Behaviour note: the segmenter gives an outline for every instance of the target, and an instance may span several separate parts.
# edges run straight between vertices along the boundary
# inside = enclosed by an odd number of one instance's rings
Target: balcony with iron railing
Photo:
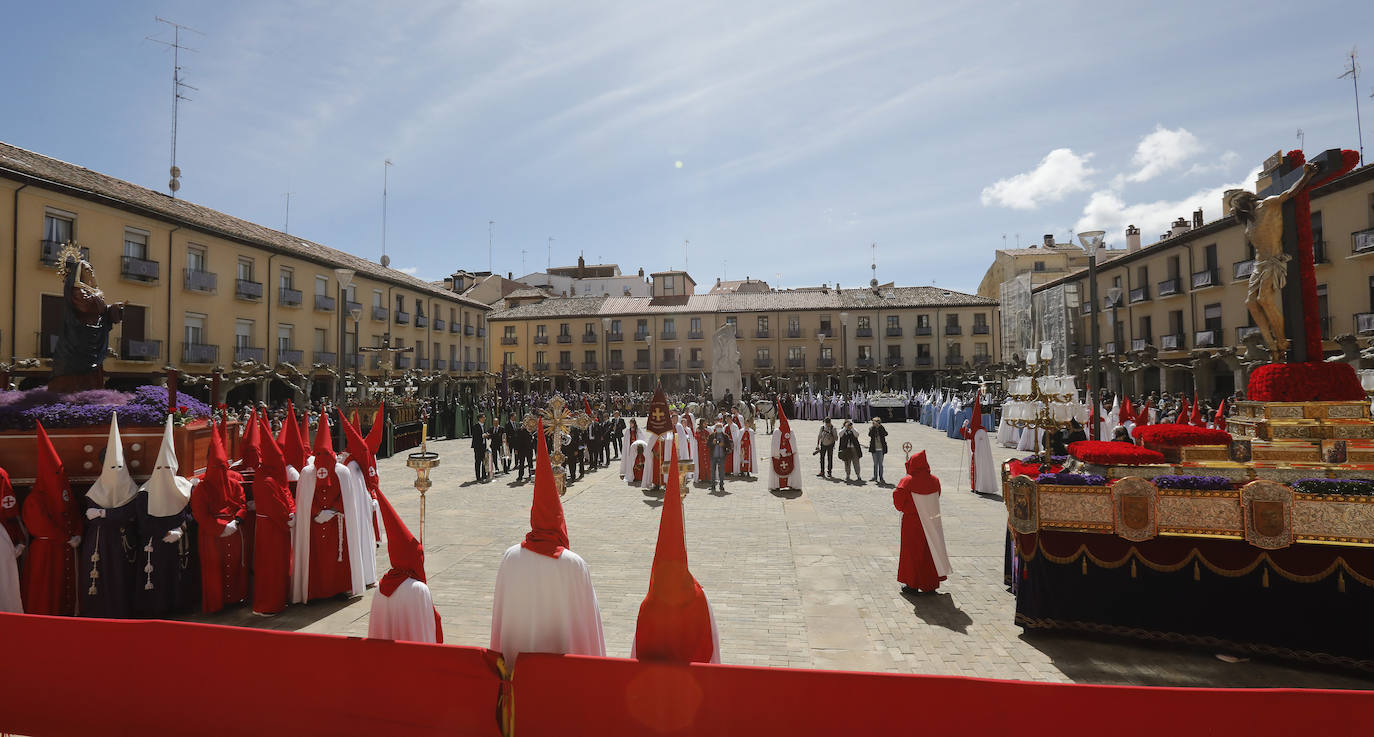
[[[1219,285],[1217,274],[1215,268],[1208,268],[1191,274],[1191,285],[1193,289],[1201,289]]]
[[[1149,338],[1136,338],[1131,341],[1131,350],[1134,352],[1142,351],[1146,350],[1150,342]]]
[[[898,368],[904,366],[904,361],[902,357],[889,355],[890,356],[885,357],[884,365],[888,368]]]
[[[872,368],[875,364],[875,359],[871,356],[861,356],[856,359],[856,366],[860,368]]]
[[[1314,265],[1329,264],[1329,259],[1327,253],[1326,242],[1322,239],[1314,239],[1313,246]]]
[[[824,327],[816,330],[814,335],[817,337],[832,338],[835,334],[833,327],[830,328]]]
[[[159,359],[161,352],[161,341],[155,340],[143,340],[127,338],[122,338],[121,343],[120,357],[124,360],[133,361],[153,361]]]
[[[634,335],[634,340],[637,342],[646,342],[648,339],[650,334],[646,331],[637,331]]]
[[[500,341],[502,345],[518,345],[518,338],[514,335],[503,335]],[[538,342],[539,336],[535,336],[535,341]],[[548,342],[546,336],[544,342]]]
[[[396,354],[394,361],[395,368],[399,370],[409,369],[412,364],[412,358],[404,354]],[[316,362],[325,362],[319,356],[331,356],[334,354],[331,353],[327,354],[316,354]]]
[[[313,295],[314,299],[314,309],[318,311],[334,311],[336,304],[336,299],[329,295],[317,293]]]
[[[803,337],[803,332],[800,327],[796,328],[789,328],[786,333],[786,338],[791,339],[799,339]]]
[[[418,370],[428,370],[430,365],[430,359],[423,357],[417,357],[416,362],[416,366]]]
[[[660,364],[660,369],[665,370],[678,370],[678,361],[675,359],[664,359]]]
[[[689,330],[687,334],[687,340],[700,340],[704,338],[704,334],[702,330]]]
[[[1364,312],[1354,314],[1354,321],[1357,334],[1363,335],[1374,334],[1374,312]]]
[[[583,361],[581,364],[581,370],[583,371],[590,372],[599,370],[598,366],[598,362],[594,361]]]
[[[397,310],[394,315],[395,323],[401,325],[408,325],[411,321],[411,313]]]
[[[302,303],[303,299],[303,295],[301,291],[296,289],[285,287],[279,287],[279,305],[287,307],[299,307]]]
[[[486,327],[477,327],[477,337],[482,338],[486,336],[487,332]]]
[[[471,372],[475,370],[475,363],[472,361],[464,361],[462,364],[462,370],[466,372]]]
[[[633,366],[635,370],[648,370],[650,367],[650,362],[646,360],[634,360]]]
[[[561,360],[556,363],[556,368],[560,371],[571,371],[574,365],[572,361],[563,361]]]
[[[755,331],[755,339],[769,339],[771,336],[770,330],[766,329],[760,329]]]
[[[1255,260],[1250,259],[1233,263],[1233,280],[1247,280],[1253,272],[1255,267]]]
[[[1157,293],[1160,298],[1176,295],[1181,293],[1181,279],[1177,276],[1157,282]]]
[[[312,359],[313,363],[334,366],[337,362],[337,353],[333,351],[317,351],[313,352]],[[397,366],[403,368],[407,365],[404,362],[409,360],[404,356],[397,356]]]
[[[1352,255],[1357,255],[1374,252],[1374,228],[1370,228],[1365,230],[1357,231],[1352,233]]]
[[[1104,344],[1103,353],[1110,355],[1115,355],[1118,351],[1117,352],[1118,345],[1116,341],[1111,341]]]
[[[537,333],[531,339],[533,344],[538,345],[547,345],[549,342],[549,335]]]
[[[345,312],[351,315],[355,313],[361,315],[362,307],[361,303],[346,300],[344,304]]]
[[[858,338],[867,338],[873,336],[873,329],[870,327],[857,327],[855,331],[855,336]]]
[[[1080,311],[1083,315],[1087,315],[1093,313],[1093,303],[1089,300],[1085,300],[1081,305]]]
[[[915,356],[915,366],[919,367],[924,366],[931,366],[933,363],[933,357],[929,354]]]
[[[371,310],[371,316],[374,321],[384,322],[387,321],[389,316],[387,308],[374,305]]]
[[[944,334],[947,335],[961,335],[963,331],[961,326],[956,324],[952,325],[947,324],[945,327]]]
[[[242,345],[237,345],[234,349],[234,362],[255,362],[260,363],[264,361],[266,352],[265,348]]]
[[[424,328],[428,327],[429,319],[426,315],[417,313],[415,316],[414,326],[417,328]]]
[[[363,363],[363,357],[361,354],[353,353],[344,355],[344,367],[347,369],[360,370]]]
[[[260,282],[242,279],[235,279],[235,297],[239,299],[254,301],[261,300],[263,293],[263,284]]]
[[[991,363],[991,356],[987,354],[976,354],[973,359],[973,364],[976,366],[983,366]]]
[[[606,338],[607,342],[623,342],[624,338],[624,333],[617,331],[611,331],[606,333]]]
[[[1207,348],[1216,347],[1217,333],[1215,330],[1200,330],[1194,332],[1194,348]]]
[[[277,357],[278,362],[289,364],[300,368],[303,365],[304,355],[303,351],[289,348],[278,348]]]
[[[572,338],[571,334],[560,333],[557,337],[557,343],[562,344],[572,344]]]
[[[885,330],[885,337],[902,337],[904,334],[903,328],[899,326],[888,326]]]
[[[1185,336],[1181,334],[1168,334],[1160,336],[1160,346],[1162,350],[1170,351],[1183,350],[1186,348]]]
[[[202,271],[186,268],[183,272],[183,288],[187,291],[206,293],[213,293],[217,291],[217,274],[213,272]]]
[[[159,262],[143,258],[125,255],[121,257],[121,277],[135,281],[152,282],[159,280],[160,270]]]
[[[797,369],[805,367],[805,358],[788,357],[786,360],[788,369]]]
[[[944,365],[949,366],[959,366],[963,364],[963,357],[959,354],[950,354],[945,357]]]
[[[1321,336],[1321,340],[1330,340],[1332,336],[1333,318],[1329,315],[1320,315],[1318,321],[1320,326]]]
[[[933,332],[931,325],[917,325],[914,329],[914,335],[918,337],[925,336],[931,336]]]
[[[1108,295],[1103,298],[1104,310],[1108,309],[1119,308],[1122,306],[1122,295],[1117,295],[1114,300],[1111,295]]]
[[[1260,335],[1260,328],[1257,326],[1237,326],[1235,334],[1236,345],[1240,345],[1251,335]]]
[[[611,371],[620,371],[624,369],[624,360],[611,359],[607,361],[607,368]]]
[[[985,322],[983,323],[976,323],[973,325],[972,332],[975,335],[985,335],[990,334],[990,324]]]
[[[448,325],[448,329],[451,334],[461,334],[463,331],[463,327],[460,323],[453,322]],[[468,328],[469,332],[466,334],[471,335],[471,328],[469,325]]]
[[[447,360],[442,359],[434,359],[434,367],[436,371],[446,371],[448,366]]]
[[[434,323],[433,330],[436,332],[444,332],[446,329],[446,322],[441,318],[435,318]]]
[[[196,343],[183,343],[182,362],[189,364],[213,364],[217,362],[219,346],[215,345]]]
[[[756,357],[753,362],[754,368],[773,368],[773,360],[770,358],[760,358]]]
[[[597,341],[597,334],[593,332],[582,333],[582,343],[587,344],[595,344]]]
[[[1142,286],[1131,289],[1128,296],[1129,303],[1134,304],[1144,302],[1150,300],[1148,287]]]
[[[66,245],[58,241],[40,240],[40,262],[45,265],[50,266],[56,266],[60,253]]]
[[[688,359],[687,364],[688,368],[697,369],[704,368],[705,363],[703,359]]]
[[[816,362],[818,368],[826,369],[827,368],[833,368],[836,363],[834,357],[819,357]]]

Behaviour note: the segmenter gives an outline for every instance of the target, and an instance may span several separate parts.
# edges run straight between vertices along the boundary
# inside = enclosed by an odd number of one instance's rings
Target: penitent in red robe
[[[272,614],[282,611],[288,603],[291,589],[292,537],[289,520],[294,511],[294,498],[286,479],[285,461],[279,446],[272,440],[264,419],[260,417],[259,437],[264,439],[261,445],[261,462],[257,470],[255,483],[256,491],[256,525],[253,549],[253,611],[262,614]]]
[[[913,495],[940,495],[939,480],[930,474],[925,452],[921,451],[907,460],[908,475],[900,481],[893,493],[894,505],[902,513],[901,544],[899,559],[898,581],[909,587],[923,591],[934,591],[946,577],[938,572],[934,556],[919,513]],[[943,552],[943,539],[939,543]]]
[[[197,527],[197,550],[200,557],[202,611],[212,614],[247,597],[247,575],[243,534],[238,528],[246,514],[242,477],[239,473],[229,470],[222,435],[213,429],[206,470],[200,478],[200,482],[192,491],[190,505]],[[225,534],[232,522],[233,532]]]
[[[704,429],[698,429],[695,434],[697,443],[696,476],[697,481],[712,482],[711,474],[709,450],[708,448],[710,433]]]
[[[71,489],[62,463],[40,422],[37,427],[38,474],[34,486],[23,503],[22,520],[32,540],[26,554],[21,584],[25,613],[71,616],[76,615],[76,551],[69,543],[70,539],[81,534],[82,528],[79,508]]]

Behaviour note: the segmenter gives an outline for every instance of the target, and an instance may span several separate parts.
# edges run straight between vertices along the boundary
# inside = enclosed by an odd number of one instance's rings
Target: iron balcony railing
[[[260,300],[263,295],[263,284],[259,282],[242,279],[236,279],[235,286],[235,297],[247,300]]]
[[[183,286],[185,290],[206,293],[214,293],[217,289],[217,274],[213,272],[202,271],[187,268],[183,270]]]
[[[597,341],[597,333],[584,333],[582,336],[582,343],[587,344],[595,344]]]
[[[885,359],[885,366],[889,368],[895,368],[904,366],[904,359],[900,356],[887,356]]]
[[[952,354],[946,356],[944,362],[946,366],[958,366],[963,364],[963,357],[959,354]]]
[[[314,351],[312,359],[314,363],[328,365],[335,365],[337,361],[337,353],[333,351]],[[408,359],[402,356],[398,358],[398,366],[405,367],[405,363]]]
[[[299,367],[303,365],[304,355],[303,350],[288,349],[279,349],[277,358],[278,362],[288,364]]]
[[[199,343],[184,343],[182,357],[183,363],[194,364],[212,364],[217,362],[219,346]]]
[[[690,340],[700,340],[704,338],[704,333],[700,330],[689,330],[686,337]]]
[[[574,365],[572,361],[559,361],[556,365],[559,371],[571,371]]]
[[[395,361],[395,367],[398,369],[407,369],[411,367],[412,358],[409,356],[401,354],[397,354]],[[318,355],[327,355],[332,357],[332,354],[317,354],[317,361],[319,361]]]
[[[598,371],[598,362],[594,361],[583,361],[581,364],[581,371]]]
[[[1158,282],[1157,293],[1159,297],[1172,296],[1181,293],[1181,279],[1178,277],[1174,277]]]
[[[991,356],[986,354],[974,355],[973,362],[974,366],[981,366],[989,364],[991,361]]]
[[[428,358],[420,357],[416,359],[417,369],[422,370],[429,370],[430,361]]]
[[[463,331],[463,326],[458,323],[454,322],[449,324],[448,328],[450,333],[455,334],[459,334]],[[468,335],[471,335],[471,328],[469,325],[468,330],[469,330]]]
[[[360,354],[346,354],[344,357],[344,364],[345,368],[354,369],[360,369],[363,362],[363,356]]]
[[[1194,340],[1194,346],[1197,348],[1206,348],[1215,347],[1216,343],[1216,331],[1212,330],[1195,331]]]
[[[699,369],[704,367],[704,360],[700,359],[688,359],[687,364],[688,368]]]
[[[265,349],[260,347],[244,346],[235,346],[234,359],[237,362],[251,361],[260,363],[264,361],[265,355]]]
[[[547,334],[540,334],[536,333],[532,338],[532,343],[538,345],[545,345],[549,343],[549,338]]]
[[[375,321],[386,322],[389,316],[387,308],[374,305],[371,312],[372,318]]]
[[[985,335],[990,333],[990,325],[987,323],[974,323],[972,330],[973,335]]]
[[[434,328],[433,328],[435,332],[444,332],[446,329],[446,322],[440,318],[436,318],[434,321]]]
[[[755,339],[766,339],[770,338],[770,331],[767,329],[760,329],[755,331]]]
[[[395,314],[395,320],[396,324],[405,325],[410,324],[411,314],[403,311],[397,311]]]
[[[1361,254],[1374,251],[1374,228],[1373,228],[1352,233],[1352,254]]]
[[[829,338],[834,337],[835,332],[834,332],[833,328],[820,328],[816,330],[815,335],[818,337],[822,337]]]
[[[803,337],[803,331],[799,328],[788,328],[786,336],[789,339],[799,339]]]
[[[664,370],[675,370],[678,368],[678,364],[677,360],[673,359],[665,359],[660,363],[660,368]]]
[[[334,297],[323,294],[314,294],[314,309],[318,311],[332,311],[335,309],[336,301]]]
[[[861,368],[872,368],[875,364],[875,359],[869,355],[865,357],[860,357],[856,359],[856,365]]]
[[[900,326],[894,327],[890,326],[885,329],[885,337],[903,337],[903,330]]]
[[[637,342],[646,342],[650,334],[646,331],[637,331],[634,335],[634,340]]]
[[[1195,272],[1191,276],[1191,284],[1193,289],[1198,289],[1205,288],[1217,285],[1218,280],[1215,268],[1210,268]]]
[[[931,336],[933,331],[931,325],[917,325],[914,330],[914,336]]]
[[[1354,320],[1356,328],[1356,332],[1362,335],[1367,334],[1374,333],[1374,311],[1354,314]]]
[[[1142,286],[1131,289],[1129,293],[1129,302],[1133,304],[1143,302],[1149,300],[1149,292],[1148,287]]]
[[[931,355],[927,354],[925,355],[917,355],[915,358],[915,366],[929,366],[933,364],[933,359]]]
[[[835,366],[835,359],[832,357],[821,357],[817,359],[817,364],[818,368],[831,368]]]
[[[435,359],[434,363],[434,367],[436,371],[446,371],[448,366],[447,360],[441,359]]]
[[[770,358],[754,358],[754,367],[759,368],[771,368],[773,365],[773,360]]]
[[[45,265],[52,266],[56,266],[60,253],[66,244],[57,241],[43,240],[40,243],[40,262]]]
[[[1253,272],[1255,267],[1255,262],[1252,258],[1251,260],[1240,261],[1233,264],[1233,279],[1240,280],[1248,279]]]
[[[302,304],[303,298],[303,293],[299,290],[286,287],[279,287],[279,305],[290,307],[298,307]]]
[[[624,360],[610,359],[607,363],[608,370],[615,371],[619,371],[624,369]]]
[[[857,327],[854,335],[859,338],[863,338],[872,337],[873,331],[871,327]]]
[[[1107,342],[1104,346],[1104,352],[1107,354],[1113,355],[1117,353],[1117,349],[1118,345],[1115,341],[1110,341],[1112,342]]]
[[[1185,342],[1185,337],[1181,334],[1168,334],[1161,336],[1160,343],[1162,349],[1170,351],[1177,350],[1182,350],[1186,347]]]
[[[1240,326],[1236,328],[1236,341],[1237,345],[1241,344],[1251,335],[1260,335],[1260,330],[1258,326]]]
[[[648,370],[650,362],[646,360],[635,360],[634,363],[634,369],[639,370]]]
[[[621,332],[614,331],[605,333],[607,342],[622,342],[624,339],[624,334]]]
[[[144,340],[125,338],[121,340],[121,356],[124,360],[139,361],[152,361],[160,357],[161,351],[161,341],[155,340]]]
[[[1148,346],[1150,341],[1146,338],[1136,338],[1131,341],[1131,351],[1144,351]]]
[[[945,335],[962,335],[962,327],[958,325],[946,325],[944,330]]]
[[[160,262],[132,256],[121,256],[121,276],[140,281],[156,281],[160,274]]]
[[[561,344],[568,344],[572,343],[572,338],[571,334],[559,334],[557,337],[557,342]]]
[[[507,336],[501,336],[501,345],[517,345],[518,341],[517,337],[513,335]],[[538,336],[536,336],[536,342],[538,342]],[[543,341],[547,343],[547,340]]]
[[[1322,264],[1329,263],[1325,241],[1321,239],[1316,239],[1313,243],[1313,248],[1314,264]]]
[[[424,328],[428,326],[429,322],[428,316],[421,314],[416,314],[415,317],[414,326],[418,328]]]
[[[362,310],[362,304],[357,302],[349,301],[345,301],[344,306],[345,311],[351,315],[356,312],[360,315]]]

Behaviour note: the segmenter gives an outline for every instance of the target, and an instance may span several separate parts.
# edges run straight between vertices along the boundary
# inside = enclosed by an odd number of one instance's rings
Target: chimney
[[[1189,231],[1192,226],[1186,218],[1178,217],[1173,223],[1169,233],[1169,237],[1176,237]]]
[[[1193,212],[1193,228],[1200,228],[1203,224],[1203,210],[1199,208]]]
[[[578,278],[585,278],[585,261],[584,256],[580,254],[578,258],[577,264],[578,270]]]
[[[1054,234],[1043,234],[1043,244],[1044,248],[1050,249],[1054,248],[1055,244]]]
[[[643,278],[644,274],[644,270],[641,266],[638,270],[638,276]]]
[[[1132,224],[1127,227],[1125,236],[1127,245],[1128,252],[1134,252],[1140,250],[1141,246],[1141,240],[1140,229],[1136,226]]]
[[[719,286],[721,282],[721,281],[720,277],[717,277],[716,282],[716,286]]]
[[[444,283],[446,288],[450,290],[455,290],[454,281],[452,276],[444,277]]]
[[[513,280],[513,272],[508,272],[507,279],[509,280]]]

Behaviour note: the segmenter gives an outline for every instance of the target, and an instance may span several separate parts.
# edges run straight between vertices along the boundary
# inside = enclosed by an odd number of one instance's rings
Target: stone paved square
[[[891,502],[891,487],[816,479],[812,447],[820,422],[793,421],[802,449],[804,491],[770,494],[759,480],[727,482],[725,495],[692,488],[685,500],[690,568],[706,590],[716,613],[724,662],[745,665],[941,674],[1061,682],[1183,686],[1371,688],[1374,681],[1357,673],[1260,660],[1228,665],[1209,653],[1052,634],[1025,634],[1013,623],[1014,599],[1002,584],[1004,509],[1001,499],[970,494],[961,443],[916,423],[890,423],[886,479],[893,485],[902,477],[902,442],[926,450],[943,486],[942,513],[954,573],[936,595],[904,597],[895,578],[900,519]],[[501,553],[527,533],[532,485],[514,483],[514,472],[485,484],[473,483],[469,440],[432,442],[442,461],[427,499],[427,573],[449,645],[488,645],[492,594]],[[614,464],[572,484],[563,500],[572,547],[589,562],[600,602],[609,656],[628,657],[640,602],[647,588],[662,498],[622,483]],[[372,589],[365,597],[294,606],[275,618],[255,617],[244,605],[198,621],[357,636],[365,636]],[[419,501],[402,454],[378,463],[384,490],[414,531],[419,527]],[[995,447],[997,462],[1021,454]],[[386,570],[384,548],[379,554],[379,570]]]

